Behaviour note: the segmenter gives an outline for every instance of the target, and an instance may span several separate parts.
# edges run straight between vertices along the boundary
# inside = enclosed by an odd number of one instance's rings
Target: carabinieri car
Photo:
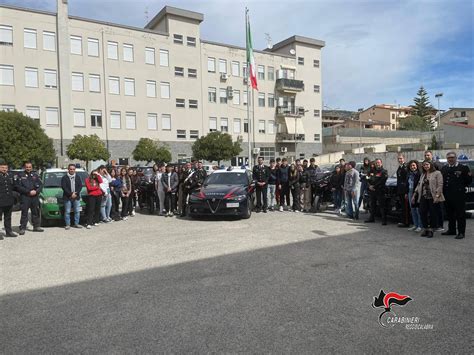
[[[188,216],[195,218],[199,216],[239,216],[245,219],[250,218],[252,212],[254,191],[255,185],[252,180],[252,172],[247,169],[228,168],[227,170],[216,170],[205,179],[202,187],[189,195]]]

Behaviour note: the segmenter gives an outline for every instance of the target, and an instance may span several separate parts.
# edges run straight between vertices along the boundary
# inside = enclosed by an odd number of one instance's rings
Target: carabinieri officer
[[[12,210],[14,203],[14,196],[13,194],[14,184],[12,176],[8,172],[8,166],[4,159],[0,159],[0,217],[4,214],[4,225],[7,238],[8,237],[18,237],[12,230],[11,220],[12,218]],[[0,234],[0,240],[5,239]]]
[[[31,210],[33,229],[34,232],[41,232],[45,231],[40,226],[40,215],[39,194],[42,188],[42,183],[38,174],[32,171],[32,166],[31,162],[25,162],[24,167],[24,172],[19,173],[16,182],[16,189],[21,195],[20,205],[21,209],[20,230],[19,234],[24,236],[28,220],[28,211]]]
[[[472,175],[468,166],[460,164],[457,160],[455,152],[449,152],[446,157],[448,163],[442,167],[441,171],[443,175],[443,193],[445,197],[445,205],[449,223],[447,231],[442,233],[442,235],[456,235],[455,239],[462,239],[465,237],[466,221],[466,213],[465,209],[466,199],[466,188],[472,183]],[[457,223],[457,235],[456,232],[456,221]]]

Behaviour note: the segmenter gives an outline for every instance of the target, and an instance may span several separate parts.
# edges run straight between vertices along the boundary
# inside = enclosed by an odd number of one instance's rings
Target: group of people
[[[423,163],[413,160],[406,163],[403,154],[398,155],[397,184],[397,196],[401,211],[398,227],[405,227],[412,231],[421,232],[421,236],[431,238],[434,232],[440,232],[444,235],[454,235],[457,240],[465,237],[466,221],[465,209],[466,197],[466,188],[472,183],[472,176],[469,167],[459,163],[455,152],[450,152],[446,155],[447,161],[446,166],[434,160],[432,151],[425,151]],[[270,165],[266,166],[262,157],[258,157],[258,163],[253,169],[253,178],[256,183],[256,212],[274,210],[277,205],[279,211],[290,210],[295,212],[309,211],[314,202],[317,189],[316,182],[321,171],[313,158],[301,162],[297,160],[290,165],[285,158],[280,161],[270,160]],[[350,219],[358,220],[361,206],[365,200],[365,210],[370,213],[365,223],[374,223],[379,214],[383,225],[387,225],[386,183],[389,175],[380,158],[372,161],[365,157],[362,165],[358,170],[356,162],[341,159],[329,179],[329,186],[335,211],[344,214]],[[443,229],[445,209],[448,221],[448,230]],[[292,199],[290,203],[290,192]]]
[[[126,166],[121,168],[100,166],[85,179],[85,184],[87,192],[86,211],[86,228],[90,229],[102,222],[107,223],[114,221],[127,220],[129,216],[135,216],[139,195],[139,187],[144,177],[139,175],[137,169]],[[177,215],[185,216],[187,197],[190,191],[201,186],[207,174],[203,167],[201,162],[196,162],[194,168],[188,162],[182,169],[171,165],[157,164],[153,165],[153,175],[149,177],[149,183],[153,184],[151,203],[156,204],[160,215],[170,217]],[[70,229],[70,212],[73,207],[75,219],[73,227],[82,228],[79,223],[80,213],[80,194],[76,193],[82,189],[81,179],[76,177],[74,164],[69,164],[68,169],[68,174],[62,178],[62,187],[64,194],[66,229]]]
[[[413,160],[406,163],[403,154],[398,155],[397,184],[397,196],[401,212],[398,227],[406,227],[430,239],[435,231],[447,235],[454,235],[458,239],[464,238],[466,226],[465,207],[466,198],[465,189],[473,182],[469,167],[459,163],[455,152],[448,152],[446,166],[435,160],[431,151],[426,151],[423,163]],[[91,172],[84,182],[77,174],[75,164],[69,164],[67,174],[60,180],[63,192],[65,228],[83,228],[80,223],[82,190],[84,184],[87,192],[86,205],[86,229],[113,221],[127,220],[129,216],[135,216],[140,180],[137,170],[127,166],[121,168],[101,166]],[[287,158],[271,160],[269,166],[265,165],[263,157],[258,157],[258,164],[254,166],[252,172],[256,193],[256,212],[278,211],[309,212],[314,204],[321,171],[313,158],[289,164]],[[380,214],[382,225],[387,225],[386,186],[388,175],[381,159],[364,158],[362,166],[358,169],[354,161],[347,162],[340,160],[328,182],[335,211],[357,221],[362,203],[369,216],[365,223],[373,223]],[[152,203],[156,205],[160,215],[168,217],[176,215],[185,216],[188,196],[190,192],[201,187],[207,175],[201,162],[197,161],[178,167],[162,164],[153,166],[153,174],[149,179],[152,186]],[[5,232],[8,237],[17,237],[11,226],[11,218],[14,189],[20,194],[21,217],[19,235],[25,234],[29,210],[34,232],[44,232],[40,225],[40,207],[39,194],[43,186],[39,175],[33,171],[31,162],[24,163],[24,169],[15,180],[8,174],[8,165],[0,159],[0,215],[4,215]],[[449,223],[447,231],[443,227],[445,209]],[[71,224],[71,211],[74,211],[74,220]]]

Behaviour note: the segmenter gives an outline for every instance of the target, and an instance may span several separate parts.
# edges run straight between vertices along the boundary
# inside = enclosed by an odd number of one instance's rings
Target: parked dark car
[[[194,218],[200,216],[238,216],[245,219],[250,218],[253,206],[254,185],[251,171],[246,169],[234,169],[230,168],[226,170],[217,170],[205,178],[203,186],[199,189],[191,193],[189,198],[188,215]]]

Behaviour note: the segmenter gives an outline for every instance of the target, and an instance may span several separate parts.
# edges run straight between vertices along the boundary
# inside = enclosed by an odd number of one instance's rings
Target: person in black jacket
[[[257,200],[256,211],[258,214],[262,209],[264,213],[267,213],[267,199],[268,181],[270,177],[270,171],[268,167],[264,165],[264,157],[258,157],[258,165],[254,166],[252,171],[253,179],[256,184],[256,196]]]
[[[466,221],[465,209],[466,197],[466,189],[472,182],[472,173],[468,167],[457,162],[457,158],[455,152],[450,152],[446,155],[448,163],[441,170],[443,177],[443,193],[445,197],[445,205],[448,218],[448,230],[441,234],[446,235],[456,235],[455,239],[462,239],[465,237]],[[456,221],[457,223],[457,235],[456,233]]]
[[[284,211],[285,205],[285,201],[289,208],[290,206],[290,201],[289,178],[289,168],[287,159],[283,157],[281,165],[277,171],[277,184],[280,191],[280,205],[279,210],[280,212]]]
[[[12,220],[12,210],[14,203],[14,197],[13,193],[14,187],[14,181],[12,176],[8,172],[8,166],[4,160],[0,158],[0,217],[4,214],[4,225],[7,238],[8,237],[17,237],[17,234],[12,231],[11,218]],[[0,240],[5,239],[0,234]]]
[[[400,220],[397,227],[403,227],[408,228],[410,223],[409,213],[409,209],[407,195],[408,191],[407,186],[408,167],[405,163],[405,158],[401,153],[398,157],[398,161],[399,165],[396,172],[397,180],[397,195],[401,207],[401,211]]]
[[[40,211],[39,194],[42,188],[42,183],[38,174],[33,171],[31,162],[24,162],[24,171],[19,173],[16,182],[16,190],[21,194],[20,202],[21,214],[19,235],[24,235],[28,221],[28,211],[31,210],[33,229],[34,232],[41,232],[45,231],[40,226]]]
[[[66,230],[70,229],[70,219],[71,207],[73,208],[74,216],[74,228],[83,228],[79,223],[80,219],[80,206],[81,192],[83,185],[81,178],[76,174],[76,168],[74,164],[68,164],[68,173],[62,177],[61,182],[61,186],[63,191],[64,209],[65,228]]]
[[[407,197],[410,202],[415,200],[413,197],[415,193],[415,190],[418,185],[421,174],[421,170],[418,161],[412,159],[407,165],[409,170],[407,177]],[[410,205],[410,210],[412,218],[413,223],[413,227],[408,229],[416,232],[421,232],[423,228],[421,217],[419,209],[419,202],[415,202]]]
[[[382,219],[382,225],[386,225],[387,221],[385,201],[385,184],[388,178],[387,170],[383,168],[382,159],[376,159],[375,164],[375,170],[369,174],[368,186],[370,201],[370,215],[369,219],[364,222],[367,223],[371,223],[375,222],[375,213],[377,209],[377,204],[379,205],[379,209],[381,213]]]
[[[343,188],[345,176],[342,172],[341,166],[337,165],[334,172],[332,174],[329,181],[330,187],[332,192],[332,196],[334,205],[334,209],[336,213],[340,213],[343,192]]]
[[[302,173],[302,168],[298,171],[298,167],[295,163],[290,166],[289,175],[289,186],[292,197],[293,202],[292,203],[292,208],[293,212],[300,212],[301,208],[300,204],[300,200],[299,196],[300,192],[300,181]]]
[[[435,219],[436,223],[434,227],[435,231],[440,232],[444,231],[443,225],[444,223],[443,206],[443,202],[438,203],[434,204],[435,214],[436,212]],[[436,171],[441,171],[443,164],[434,158],[432,151],[428,150],[424,152],[425,161],[433,162],[432,163],[434,167]]]

